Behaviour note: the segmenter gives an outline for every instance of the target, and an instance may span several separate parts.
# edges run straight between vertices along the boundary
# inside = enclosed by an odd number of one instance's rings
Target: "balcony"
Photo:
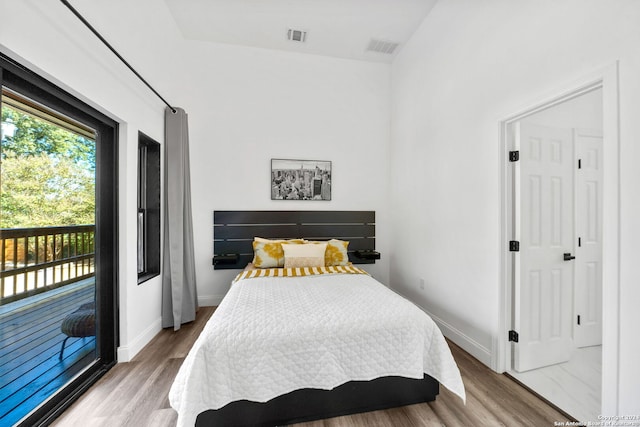
[[[0,305],[2,305],[73,283],[94,276],[95,244],[94,239],[95,225],[81,225],[79,226],[24,228],[0,229]]]
[[[61,345],[66,336],[61,330],[61,324],[64,318],[83,304],[95,301],[94,254],[94,225],[66,227],[49,227],[0,230],[0,425],[13,425],[80,372],[95,359],[95,337],[69,339],[65,346],[64,357],[60,359]]]

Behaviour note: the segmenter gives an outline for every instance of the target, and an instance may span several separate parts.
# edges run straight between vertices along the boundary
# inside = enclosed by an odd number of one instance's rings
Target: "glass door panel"
[[[0,147],[0,316],[0,425],[14,425],[45,402],[95,362],[97,357],[96,275],[95,240],[96,222],[96,131],[7,88],[2,88],[2,129]]]

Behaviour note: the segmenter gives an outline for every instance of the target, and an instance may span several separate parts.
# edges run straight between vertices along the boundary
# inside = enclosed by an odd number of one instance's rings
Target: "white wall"
[[[381,281],[389,283],[388,157],[390,125],[390,69],[388,65],[183,40],[163,1],[153,0],[99,2],[78,0],[72,4],[171,104],[184,108],[189,115],[196,267],[199,300],[202,305],[218,305],[236,271],[214,271],[211,262],[213,251],[213,210],[238,210],[375,210],[377,214],[377,249],[382,252],[382,260],[366,268]],[[162,143],[164,136],[164,105],[81,24],[61,3],[30,0],[15,2],[0,0],[3,21],[0,27],[0,49],[120,122],[120,334],[119,361],[130,360],[160,329],[161,282],[159,277],[138,286],[136,270],[136,182],[137,134],[139,130]],[[326,159],[333,162],[332,202],[278,202],[270,200],[270,158]]]
[[[44,2],[37,0],[27,0],[16,2],[3,0],[0,4],[1,23],[0,28],[0,50],[119,122],[119,275],[120,345],[118,349],[118,361],[127,361],[141,349],[160,329],[160,311],[161,293],[159,277],[138,286],[136,263],[136,212],[137,208],[136,183],[138,130],[161,142],[164,138],[164,105],[84,27],[60,2]],[[125,14],[111,2],[99,6],[86,1],[77,1],[73,3],[107,38],[143,74],[150,69],[161,68],[158,73],[170,73],[171,67],[156,67],[155,62],[177,39],[177,33],[171,33],[171,26],[163,25],[161,12],[155,15],[156,19],[144,23],[144,27],[135,21],[135,16],[145,16],[144,2],[123,2],[132,13]],[[109,22],[108,30],[101,24]]]
[[[392,157],[391,164],[392,246],[391,285],[436,316],[451,337],[486,363],[491,360],[493,343],[497,339],[500,277],[500,182],[499,123],[508,116],[571,88],[571,83],[620,59],[621,210],[620,361],[619,414],[640,414],[640,366],[636,361],[640,348],[635,331],[640,322],[637,303],[640,299],[640,273],[635,267],[640,251],[634,243],[640,238],[640,203],[635,190],[640,179],[640,169],[633,164],[640,154],[640,121],[640,33],[636,30],[640,17],[640,3],[632,0],[583,0],[514,2],[505,0],[444,0],[439,2],[411,40],[402,50],[392,65]],[[419,289],[419,277],[425,280],[425,291]]]
[[[192,199],[198,299],[201,305],[217,305],[227,290],[237,270],[213,270],[213,210],[375,210],[377,215],[376,248],[382,252],[382,260],[365,268],[384,283],[389,283],[388,164],[390,125],[390,65],[187,40],[179,34],[164,2],[158,0],[124,1],[100,5],[84,0],[80,11],[110,40],[120,41],[115,46],[156,89],[174,105],[184,108],[189,117]],[[271,158],[332,160],[332,200],[327,202],[270,201],[270,162]],[[153,10],[153,20],[147,17],[149,10]],[[168,29],[161,35],[157,32]]]
[[[382,252],[382,260],[366,268],[380,280],[388,284],[389,243],[387,203],[388,187],[388,146],[390,127],[390,77],[388,65],[266,50],[190,42],[186,54],[188,58],[188,81],[197,83],[185,86],[185,102],[190,122],[191,160],[196,265],[199,299],[203,305],[216,305],[225,293],[238,270],[213,270],[211,263],[213,247],[213,210],[376,210],[377,249]],[[328,202],[271,201],[270,162],[272,158],[332,160],[332,200]]]
[[[634,266],[640,252],[635,243],[640,237],[640,206],[635,190],[640,174],[634,160],[640,157],[640,122],[636,119],[640,112],[640,3],[634,0],[581,0],[521,2],[502,0],[441,0],[390,69],[386,65],[183,41],[162,1],[152,0],[99,2],[80,0],[73,3],[172,104],[185,108],[190,118],[192,180],[198,290],[202,304],[216,303],[226,291],[233,273],[212,270],[212,211],[219,209],[375,209],[378,216],[378,247],[384,258],[369,271],[418,303],[449,327],[446,332],[487,362],[497,333],[499,273],[499,120],[563,89],[577,78],[619,58],[621,90],[621,176],[620,413],[639,413],[640,391],[640,344],[633,334],[640,323],[638,273]],[[135,153],[138,129],[163,142],[163,105],[58,2],[1,0],[0,48],[120,122],[120,259],[121,361],[133,356],[160,328],[160,282],[157,278],[138,287],[135,270]],[[268,181],[271,157],[333,160],[333,200],[329,202],[271,202]],[[425,279],[425,291],[419,290],[419,278]]]

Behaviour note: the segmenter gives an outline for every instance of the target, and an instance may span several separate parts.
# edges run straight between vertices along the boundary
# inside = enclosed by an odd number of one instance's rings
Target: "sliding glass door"
[[[0,425],[33,425],[52,419],[76,396],[115,363],[116,333],[116,153],[116,123],[43,79],[5,58],[0,58],[2,130],[0,137],[0,337]]]

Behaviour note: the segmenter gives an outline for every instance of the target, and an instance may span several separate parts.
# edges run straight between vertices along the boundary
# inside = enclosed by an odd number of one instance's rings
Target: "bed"
[[[465,393],[460,374],[444,338],[434,323],[421,309],[392,291],[355,265],[349,263],[340,266],[272,268],[249,269],[238,274],[228,293],[214,313],[186,358],[170,390],[169,398],[171,405],[178,413],[178,426],[212,426],[281,425],[434,400],[441,384],[465,400]]]

